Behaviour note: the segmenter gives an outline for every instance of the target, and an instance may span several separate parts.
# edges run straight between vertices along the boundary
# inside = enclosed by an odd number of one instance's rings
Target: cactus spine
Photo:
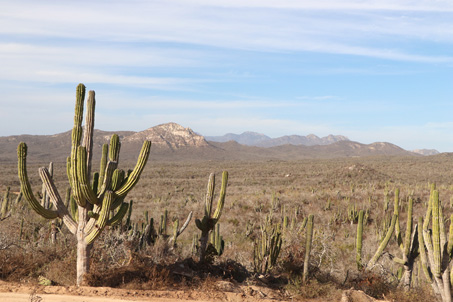
[[[85,273],[89,271],[90,248],[93,242],[99,235],[106,225],[114,224],[121,220],[127,212],[128,205],[123,202],[126,195],[138,181],[147,161],[150,152],[151,142],[145,141],[134,169],[126,177],[124,171],[117,169],[120,146],[118,135],[113,135],[110,141],[110,146],[104,146],[101,163],[101,171],[95,173],[91,183],[91,168],[93,141],[95,98],[95,91],[88,92],[86,121],[83,132],[82,124],[85,94],[85,88],[84,84],[78,84],[76,94],[76,101],[72,139],[71,153],[67,160],[67,173],[72,193],[71,211],[66,207],[56,188],[48,168],[39,168],[39,174],[45,186],[45,190],[53,205],[53,209],[47,209],[35,198],[28,179],[26,165],[27,147],[25,143],[20,143],[18,147],[18,171],[21,189],[25,198],[33,210],[43,217],[49,219],[61,218],[70,231],[77,237],[77,284],[81,285]],[[110,219],[110,212],[118,208],[117,214]],[[109,148],[109,159],[104,155]]]
[[[215,174],[211,173],[209,178],[205,203],[205,216],[201,219],[196,219],[195,221],[197,228],[201,230],[200,242],[199,251],[199,258],[200,262],[204,262],[205,258],[208,240],[209,232],[212,231],[220,218],[224,205],[225,198],[227,185],[228,181],[228,172],[224,171],[222,174],[222,180],[221,189],[215,212],[212,215],[212,205],[214,197],[215,179]]]

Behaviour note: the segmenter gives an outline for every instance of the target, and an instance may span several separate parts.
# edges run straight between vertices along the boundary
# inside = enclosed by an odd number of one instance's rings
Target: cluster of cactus
[[[453,224],[450,224],[450,233],[448,243],[444,224],[444,220],[438,194],[433,184],[430,195],[427,212],[424,220],[420,217],[417,224],[413,224],[413,199],[409,198],[407,206],[407,218],[405,234],[402,234],[400,227],[399,196],[399,189],[395,190],[394,212],[391,223],[384,238],[372,259],[364,267],[361,257],[363,225],[362,221],[363,211],[359,215],[359,221],[357,229],[356,259],[358,268],[372,269],[373,268],[387,246],[392,234],[395,234],[397,244],[402,254],[402,257],[391,256],[394,262],[401,265],[398,271],[400,286],[407,290],[410,288],[416,259],[419,255],[425,275],[430,282],[435,292],[441,296],[443,301],[450,301],[450,285],[446,286],[445,284],[450,283],[449,266],[452,254],[453,246]],[[431,217],[432,217],[432,230],[428,229]]]
[[[154,218],[149,218],[149,211],[144,211],[144,218],[142,222],[137,222],[133,223],[131,220],[131,214],[133,201],[131,199],[129,210],[127,215],[125,224],[120,227],[120,232],[125,233],[128,241],[137,241],[136,250],[144,249],[148,246],[151,246],[155,244],[157,240],[167,240],[171,244],[174,249],[177,245],[177,238],[182,234],[189,224],[192,217],[192,212],[190,212],[184,224],[179,228],[179,219],[176,219],[173,224],[173,229],[172,236],[167,234],[168,216],[168,210],[165,209],[163,214],[161,215],[160,222],[156,229],[154,225]]]
[[[388,229],[384,238],[380,243],[374,255],[366,265],[363,263],[362,256],[363,227],[365,219],[365,213],[363,210],[359,211],[358,218],[357,228],[356,247],[356,263],[359,270],[365,269],[369,270],[373,268],[376,264],[379,259],[382,255],[390,240],[394,232],[396,223],[398,219],[398,213],[400,213],[396,210],[398,207],[398,198],[395,198],[395,209],[396,213],[394,213],[392,219],[390,227]]]
[[[83,281],[83,277],[89,270],[89,262],[91,245],[107,225],[114,225],[121,221],[128,209],[129,204],[124,202],[126,196],[138,181],[148,159],[151,146],[151,141],[144,141],[135,169],[126,172],[118,168],[120,144],[118,135],[112,135],[109,145],[104,143],[99,172],[91,173],[92,164],[95,98],[95,91],[88,92],[86,122],[82,129],[85,93],[85,86],[81,83],[77,87],[74,123],[71,138],[72,142],[71,153],[67,160],[67,173],[74,203],[74,209],[70,211],[65,205],[59,193],[47,168],[40,168],[39,173],[45,187],[45,192],[49,195],[54,209],[45,208],[35,196],[30,185],[26,168],[27,147],[25,143],[20,143],[18,147],[18,172],[21,185],[21,190],[32,209],[46,219],[53,219],[60,218],[69,230],[77,239],[77,284],[80,285]],[[116,209],[115,215],[111,218],[110,213]]]
[[[353,204],[349,203],[348,206],[347,210],[346,221],[349,221],[351,225],[354,224],[358,223],[359,218],[359,214],[360,210],[358,210],[356,204]],[[369,209],[367,209],[364,213],[364,220],[365,224],[368,220],[369,214]]]
[[[228,181],[228,172],[223,170],[222,176],[222,180],[221,189],[217,203],[216,210],[212,214],[212,208],[214,196],[215,180],[215,174],[213,173],[210,174],[207,188],[207,192],[206,196],[205,203],[204,215],[202,219],[196,219],[195,222],[197,227],[201,232],[199,250],[199,262],[205,262],[205,258],[208,245],[208,239],[209,233],[213,231],[221,216],[224,205],[225,198],[227,185]]]
[[[256,240],[254,246],[254,267],[255,271],[262,274],[266,274],[276,263],[280,253],[283,241],[280,224],[273,224],[271,215],[268,215],[266,219],[264,224],[260,228],[260,236]]]

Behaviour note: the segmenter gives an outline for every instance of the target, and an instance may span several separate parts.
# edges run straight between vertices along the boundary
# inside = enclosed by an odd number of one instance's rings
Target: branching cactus
[[[123,170],[118,169],[118,163],[120,147],[118,135],[113,135],[110,141],[110,145],[104,145],[101,161],[101,167],[98,173],[91,175],[95,102],[95,91],[88,92],[86,122],[83,129],[82,124],[85,94],[85,87],[82,83],[77,86],[74,125],[72,132],[72,142],[71,153],[67,160],[67,174],[73,197],[72,207],[69,211],[65,205],[57,189],[47,168],[39,168],[39,174],[53,205],[53,209],[46,209],[35,197],[28,179],[26,166],[27,146],[23,141],[18,147],[18,171],[22,192],[32,209],[44,218],[51,219],[60,218],[77,239],[77,284],[81,286],[85,272],[89,271],[91,245],[107,225],[119,223],[128,211],[128,204],[124,202],[125,197],[138,181],[148,159],[152,142],[144,141],[135,169],[126,174]],[[110,212],[116,209],[116,214],[110,218]]]
[[[453,242],[453,224],[451,219],[448,242],[445,227],[442,206],[439,198],[439,194],[437,190],[432,190],[431,196],[423,225],[423,236],[419,236],[419,240],[424,243],[420,245],[420,252],[423,269],[428,280],[430,281],[435,293],[439,295],[444,302],[450,302],[452,299],[451,295],[450,272],[450,263],[452,258]],[[419,218],[419,224],[423,221]],[[431,230],[429,228],[431,221]],[[453,219],[453,214],[450,218]]]
[[[228,181],[228,172],[224,171],[222,174],[222,180],[221,189],[215,212],[212,215],[212,206],[214,197],[215,179],[215,174],[211,172],[209,179],[207,189],[207,193],[205,203],[205,212],[204,216],[201,220],[197,218],[195,221],[197,228],[201,230],[200,242],[199,251],[199,261],[204,263],[205,258],[208,240],[209,232],[211,232],[220,218],[224,205],[225,198],[227,185]]]
[[[418,225],[413,226],[413,202],[412,198],[409,198],[406,228],[406,232],[403,239],[401,233],[397,233],[397,241],[403,256],[402,259],[395,257],[392,259],[397,263],[403,265],[403,274],[400,284],[406,291],[410,289],[412,279],[412,275],[415,261],[419,254],[419,248]],[[399,225],[398,221],[395,226]],[[399,222],[399,216],[398,219]]]

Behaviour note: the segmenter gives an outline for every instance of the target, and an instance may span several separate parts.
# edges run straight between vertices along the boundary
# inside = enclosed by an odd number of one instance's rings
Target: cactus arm
[[[135,185],[138,181],[143,170],[145,166],[149,156],[151,147],[151,142],[149,141],[144,141],[137,163],[135,167],[128,177],[126,183],[122,185],[122,186],[119,190],[115,192],[116,195],[121,197],[126,196],[126,195]]]
[[[427,255],[426,254],[424,241],[423,234],[423,230],[418,231],[419,249],[419,253],[423,271],[427,280],[431,283],[433,282],[432,275],[431,271],[430,271],[427,259]],[[418,223],[421,227],[423,225],[423,221],[422,217],[418,217]]]
[[[86,234],[90,233],[95,226],[100,214],[102,204],[98,205],[94,205],[92,211],[91,210],[92,214],[88,217],[90,218],[86,224],[84,228],[84,233]]]
[[[431,219],[432,209],[433,189],[430,194],[430,199],[429,197],[427,212],[426,212],[423,226],[423,230],[428,230],[429,223]]]
[[[410,253],[411,247],[411,240],[413,229],[413,202],[412,198],[409,198],[408,212],[407,215],[406,231],[404,240],[403,245],[403,255],[408,258]]]
[[[444,249],[446,246],[447,242],[447,238],[445,228],[444,218],[443,213],[443,209],[441,201],[439,199],[439,224],[440,238],[441,254],[443,254]]]
[[[440,229],[439,200],[438,192],[437,190],[433,192],[432,216],[432,239],[434,263],[433,264],[433,272],[436,277],[441,278],[441,255],[442,257],[441,250]]]
[[[395,234],[398,246],[399,246],[402,251],[404,251],[403,243],[400,226],[399,213],[399,190],[397,187],[395,190],[394,209],[394,214],[398,215],[397,216],[397,220],[395,226]]]
[[[186,229],[190,222],[191,221],[193,212],[191,211],[188,216],[185,222],[181,228],[180,228],[178,232],[178,236],[183,233],[185,229]]]
[[[364,214],[363,210],[360,210],[359,215],[357,227],[356,249],[356,261],[358,270],[360,270],[363,268],[361,256],[362,254],[362,249],[363,229],[363,222]]]
[[[173,235],[170,239],[169,242],[172,243],[173,241],[173,245],[176,245],[177,236],[178,237],[182,234],[189,224],[192,218],[193,212],[191,211],[188,215],[188,216],[184,224],[179,229],[179,220],[177,219],[175,220],[174,225],[174,231]]]
[[[227,171],[223,171],[222,176],[222,180],[221,189],[218,200],[216,210],[213,215],[212,218],[217,222],[220,218],[224,204],[227,186],[228,180],[228,173]]]
[[[109,156],[109,160],[114,162],[118,162],[119,160],[119,155],[121,144],[119,140],[119,136],[117,134],[113,134],[110,141]]]
[[[439,202],[439,222],[440,240],[440,244],[441,266],[441,272],[444,272],[448,267],[450,262],[450,258],[448,252],[448,247],[447,238],[445,230],[445,225],[442,205],[440,199]]]
[[[58,213],[58,215],[63,221],[70,231],[71,233],[76,234],[77,230],[77,224],[72,218],[67,209],[64,205],[63,201],[57,190],[55,185],[49,172],[46,168],[40,168],[39,173],[42,181],[45,186],[50,198]]]
[[[452,256],[453,246],[453,213],[450,218],[449,238],[448,241],[447,250],[449,257],[450,261],[452,259],[453,255]]]
[[[86,122],[85,122],[83,142],[82,144],[86,149],[87,156],[86,157],[87,173],[88,183],[90,182],[91,166],[92,159],[93,139],[94,122],[95,102],[95,91],[89,91],[88,96],[87,103],[87,107]]]
[[[110,189],[112,177],[114,172],[116,168],[116,163],[109,161],[106,165],[103,181],[98,193],[97,197],[98,199],[102,199],[102,197],[106,191]]]
[[[91,229],[89,233],[87,233],[84,239],[86,243],[88,245],[92,243],[99,236],[106,225],[109,218],[111,204],[112,204],[114,196],[112,191],[107,191],[104,196],[104,199],[102,203],[102,207],[96,224],[94,228]]]
[[[58,213],[57,211],[45,209],[35,197],[34,195],[28,178],[26,166],[27,146],[25,143],[21,142],[18,147],[18,174],[21,186],[21,191],[31,208],[37,213],[43,217],[47,219],[54,219],[58,217]]]
[[[391,237],[393,233],[395,228],[396,220],[398,219],[398,215],[394,214],[392,218],[391,225],[388,230],[384,239],[379,246],[378,249],[372,258],[368,263],[367,267],[368,269],[372,269],[381,256]]]
[[[125,173],[124,171],[120,169],[116,169],[113,174],[112,179],[112,190],[114,191],[120,188],[120,187],[124,180]],[[117,196],[115,198],[111,208],[113,210],[120,206],[123,202],[126,196],[121,196],[123,197]]]
[[[99,204],[100,202],[97,197],[90,184],[88,177],[89,175],[88,171],[87,158],[88,156],[86,148],[87,147],[81,146],[78,147],[77,156],[78,156],[77,163],[78,164],[77,171],[78,176],[77,179],[79,182],[79,186],[82,198],[92,204]]]
[[[71,178],[71,187],[73,191],[73,195],[78,205],[84,207],[86,204],[86,200],[83,198],[80,186],[77,177],[77,152],[80,145],[81,140],[82,136],[82,124],[84,103],[85,93],[85,87],[82,83],[77,86],[76,98],[76,102],[74,120],[74,126],[72,131],[72,135],[71,156],[70,155],[71,165],[70,164],[71,172],[70,174]]]
[[[211,215],[213,199],[214,195],[215,181],[215,174],[213,173],[211,173],[209,177],[207,188],[207,192],[205,200],[205,215],[206,217],[210,217]]]
[[[116,214],[109,220],[108,219],[107,225],[112,226],[114,226],[120,223],[128,211],[129,205],[128,203],[122,203]]]
[[[102,148],[102,152],[100,166],[99,174],[98,187],[97,189],[98,195],[101,190],[101,188],[104,183],[104,179],[107,165],[108,149],[108,144],[103,144]]]
[[[71,216],[72,217],[74,221],[78,222],[78,207],[76,202],[74,198],[71,195],[70,202],[70,206],[69,208]]]

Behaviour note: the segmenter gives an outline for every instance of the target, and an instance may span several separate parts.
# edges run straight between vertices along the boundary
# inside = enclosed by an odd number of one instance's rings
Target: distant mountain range
[[[271,138],[263,134],[258,133],[254,132],[245,132],[241,134],[235,134],[229,133],[222,136],[206,136],[205,139],[209,141],[220,142],[226,142],[232,140],[244,145],[262,147],[266,148],[284,145],[302,145],[306,146],[323,145],[328,145],[336,142],[343,141],[350,141],[347,137],[339,135],[331,135],[321,138],[313,134],[305,136],[296,135],[284,136],[276,138]]]
[[[345,137],[331,135],[321,138],[314,135],[302,136],[295,135],[272,138],[262,134],[251,132],[246,132],[240,135],[230,134],[219,137],[204,137],[187,128],[175,123],[162,124],[139,132],[128,131],[110,132],[99,130],[94,130],[94,160],[99,159],[102,144],[107,143],[114,132],[120,136],[121,144],[120,160],[128,161],[136,159],[144,139],[152,141],[151,156],[153,160],[177,161],[182,160],[294,160],[316,158],[358,157],[380,155],[420,156],[420,154],[435,154],[436,150],[418,150],[418,153],[407,151],[393,144],[380,142],[369,144],[363,144],[352,141]],[[16,162],[16,150],[19,142],[24,141],[28,146],[28,160],[36,162],[64,162],[69,154],[71,147],[71,130],[63,133],[52,135],[25,135],[0,137],[0,162]]]

